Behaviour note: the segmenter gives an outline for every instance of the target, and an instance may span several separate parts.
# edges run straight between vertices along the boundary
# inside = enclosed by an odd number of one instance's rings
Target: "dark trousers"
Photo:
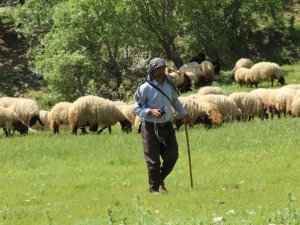
[[[165,178],[169,175],[173,168],[178,158],[178,146],[175,134],[175,131],[171,123],[169,123],[163,127],[158,125],[157,126],[158,135],[163,139],[166,145],[160,142],[155,132],[155,128],[153,123],[144,123],[141,130],[144,148],[144,156],[146,161],[148,172],[148,178],[150,189],[150,191],[154,190],[155,191],[159,189],[159,185],[163,184]],[[162,160],[161,164],[160,156]]]

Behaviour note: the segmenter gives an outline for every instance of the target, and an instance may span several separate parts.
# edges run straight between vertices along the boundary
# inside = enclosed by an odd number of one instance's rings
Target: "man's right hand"
[[[154,117],[159,119],[162,115],[161,110],[159,109],[150,109],[148,113],[148,115],[150,115]]]

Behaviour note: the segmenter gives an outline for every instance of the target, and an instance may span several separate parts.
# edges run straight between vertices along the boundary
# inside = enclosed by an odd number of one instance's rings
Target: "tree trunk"
[[[178,69],[184,64],[182,59],[181,58],[178,54],[176,48],[176,47],[173,42],[165,42],[163,43],[162,44],[162,45],[165,51],[166,56],[168,60],[172,60],[174,63],[177,69]]]
[[[75,76],[77,85],[77,88],[80,94],[83,95],[84,93],[83,94],[83,89],[81,79],[81,77],[79,73],[78,72]]]

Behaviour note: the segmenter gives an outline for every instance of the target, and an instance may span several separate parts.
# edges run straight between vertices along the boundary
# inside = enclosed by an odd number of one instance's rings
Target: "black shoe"
[[[150,194],[156,195],[161,194],[159,190],[149,189]]]
[[[161,184],[159,187],[159,193],[164,194],[168,193],[168,192],[164,184]]]

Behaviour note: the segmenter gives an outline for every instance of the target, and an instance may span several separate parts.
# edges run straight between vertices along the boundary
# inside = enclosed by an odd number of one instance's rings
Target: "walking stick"
[[[188,152],[189,166],[190,178],[191,188],[193,188],[193,181],[192,172],[191,157],[189,143],[188,133],[187,128],[187,124],[185,124],[185,131],[187,144]]]

